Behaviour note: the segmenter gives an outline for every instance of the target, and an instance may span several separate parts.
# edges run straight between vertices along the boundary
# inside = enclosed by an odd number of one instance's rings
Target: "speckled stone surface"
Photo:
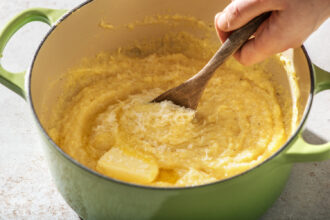
[[[79,219],[71,208],[64,201],[52,182],[42,150],[41,143],[34,126],[32,117],[29,113],[27,104],[20,98],[0,85],[0,219]],[[296,164],[286,188],[274,205],[261,219],[265,220],[279,220],[283,219],[297,220],[330,219],[330,160],[325,162]],[[15,35],[6,48],[2,62],[9,70],[20,71],[24,70],[30,61],[38,44],[48,29],[47,25],[36,22],[25,27]],[[311,114],[308,121],[306,137],[310,142],[318,143],[324,141],[330,141],[330,92],[326,91],[316,97]],[[36,7],[44,7],[69,9],[82,2],[81,0],[0,0],[0,27],[4,26],[12,16],[27,8]],[[322,27],[309,38],[305,44],[313,62],[330,72],[330,19]]]

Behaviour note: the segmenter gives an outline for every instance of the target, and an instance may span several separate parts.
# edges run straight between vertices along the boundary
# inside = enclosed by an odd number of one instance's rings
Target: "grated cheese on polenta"
[[[245,171],[257,165],[277,151],[287,139],[290,129],[284,121],[285,115],[292,110],[280,106],[270,74],[264,70],[262,63],[251,67],[244,67],[231,58],[217,70],[207,87],[196,111],[177,106],[167,101],[160,103],[149,103],[152,99],[168,89],[181,83],[199,71],[216,50],[218,46],[184,33],[169,34],[160,39],[139,44],[110,53],[101,53],[94,58],[88,58],[78,67],[74,68],[65,74],[66,84],[65,91],[58,102],[47,130],[58,145],[66,152],[81,163],[105,175],[125,181],[141,184],[159,186],[186,186],[203,184],[230,177]],[[272,62],[281,63],[280,59],[275,57]]]

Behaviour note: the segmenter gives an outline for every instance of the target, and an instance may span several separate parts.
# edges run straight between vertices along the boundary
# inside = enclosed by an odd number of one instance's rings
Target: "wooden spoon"
[[[161,102],[165,100],[172,101],[174,104],[188,108],[196,109],[201,96],[208,82],[213,75],[216,69],[229,57],[239,49],[255,32],[260,25],[265,20],[270,16],[271,12],[267,12],[258,16],[242,27],[234,31],[204,67],[195,75],[180,85],[165,92],[153,100],[151,102]]]

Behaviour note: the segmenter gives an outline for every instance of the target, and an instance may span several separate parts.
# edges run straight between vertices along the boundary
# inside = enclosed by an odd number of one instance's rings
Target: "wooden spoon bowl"
[[[265,20],[270,16],[271,12],[267,12],[258,16],[240,28],[234,31],[222,45],[214,55],[204,67],[195,75],[180,85],[167,91],[155,98],[152,102],[161,102],[165,100],[172,101],[174,104],[195,110],[197,108],[199,101],[206,86],[208,82],[213,75],[216,69],[229,57],[233,54],[246,42],[262,23]]]

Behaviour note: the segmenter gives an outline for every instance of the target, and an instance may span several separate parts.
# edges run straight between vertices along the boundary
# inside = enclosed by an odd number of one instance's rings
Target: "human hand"
[[[267,11],[272,11],[271,16],[261,24],[254,35],[254,37],[246,42],[241,49],[236,52],[234,56],[238,61],[245,65],[249,65],[257,63],[276,53],[284,51],[290,48],[295,48],[301,46],[308,36],[320,26],[330,15],[330,0],[233,0],[224,10],[216,15],[215,20],[215,25],[220,39],[223,43],[230,34],[230,32],[242,26],[255,17]]]

